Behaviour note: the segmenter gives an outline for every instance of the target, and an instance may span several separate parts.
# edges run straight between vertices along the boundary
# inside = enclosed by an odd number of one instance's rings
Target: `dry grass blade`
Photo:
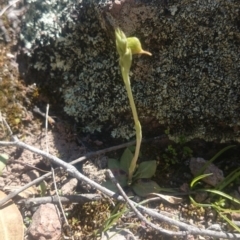
[[[159,198],[164,200],[168,202],[168,203],[175,204],[179,204],[184,200],[181,198],[175,197],[167,195],[155,193],[152,193],[151,195],[159,197]]]

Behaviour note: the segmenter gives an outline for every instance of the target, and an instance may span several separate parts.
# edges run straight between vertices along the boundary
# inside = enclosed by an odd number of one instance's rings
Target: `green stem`
[[[139,155],[141,142],[142,140],[142,136],[141,125],[139,121],[138,116],[131,89],[131,87],[129,75],[129,71],[124,70],[124,69],[125,68],[121,67],[122,76],[124,81],[127,92],[127,93],[132,111],[133,116],[135,125],[136,135],[136,146],[135,153],[130,165],[128,177],[128,184],[130,185],[132,182],[132,178],[136,165]]]

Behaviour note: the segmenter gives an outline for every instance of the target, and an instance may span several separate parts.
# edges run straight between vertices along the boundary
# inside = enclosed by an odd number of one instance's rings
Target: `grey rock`
[[[212,186],[215,186],[225,179],[224,178],[222,170],[221,170],[213,164],[210,164],[202,174],[207,174],[211,173],[213,174],[209,176],[202,179],[200,180]],[[205,165],[207,161],[202,158],[191,158],[190,163],[190,167],[191,173],[195,176],[197,176],[201,170]]]
[[[38,239],[45,240],[49,239],[54,240],[59,240],[61,236],[61,223],[59,219],[59,217],[57,213],[56,208],[53,204],[48,203],[40,206],[34,214],[33,213],[32,221],[31,225],[29,227],[28,232],[32,240],[40,240]]]
[[[61,188],[62,194],[65,195],[69,194],[73,194],[73,193],[76,188],[78,181],[76,178],[72,178],[68,180],[67,181]]]
[[[40,173],[36,170],[32,170],[27,172],[23,174],[22,175],[22,182],[26,182],[27,183],[32,181],[40,176]]]
[[[104,233],[101,239],[102,240],[109,240],[107,239],[116,240],[136,240],[140,238],[135,237],[132,232],[127,229],[121,229],[111,228],[111,229]]]

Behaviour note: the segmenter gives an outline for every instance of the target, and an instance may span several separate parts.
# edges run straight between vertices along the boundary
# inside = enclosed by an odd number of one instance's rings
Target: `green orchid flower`
[[[135,124],[136,136],[136,146],[135,153],[130,165],[128,175],[128,184],[130,185],[132,182],[133,173],[134,173],[140,150],[140,147],[142,139],[142,134],[141,125],[139,120],[131,89],[130,79],[129,77],[130,69],[132,62],[132,55],[135,54],[146,54],[150,56],[153,55],[149,52],[143,50],[140,42],[138,38],[134,37],[131,37],[127,38],[123,31],[122,32],[119,28],[115,30],[116,42],[117,51],[119,55],[119,62],[121,70],[121,73],[124,81],[128,96]]]

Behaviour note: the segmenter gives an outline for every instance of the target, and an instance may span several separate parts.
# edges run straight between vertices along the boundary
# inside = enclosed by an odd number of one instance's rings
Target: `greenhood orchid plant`
[[[108,159],[108,168],[111,169],[117,179],[122,187],[129,186],[133,189],[135,193],[141,196],[145,196],[151,193],[155,192],[159,192],[160,188],[155,182],[150,180],[150,179],[155,173],[157,165],[156,161],[149,161],[140,163],[137,167],[137,161],[139,156],[141,143],[142,139],[142,134],[141,125],[138,116],[132,93],[130,80],[129,75],[132,62],[132,54],[146,54],[150,56],[152,55],[151,53],[143,50],[140,42],[138,38],[134,37],[127,38],[123,32],[119,29],[115,30],[116,43],[117,51],[119,55],[119,62],[122,76],[127,92],[128,97],[132,112],[135,125],[136,135],[136,146],[134,150],[129,148],[126,149],[120,159],[120,161],[116,159]],[[109,180],[103,184],[112,190],[116,190],[115,185]]]

